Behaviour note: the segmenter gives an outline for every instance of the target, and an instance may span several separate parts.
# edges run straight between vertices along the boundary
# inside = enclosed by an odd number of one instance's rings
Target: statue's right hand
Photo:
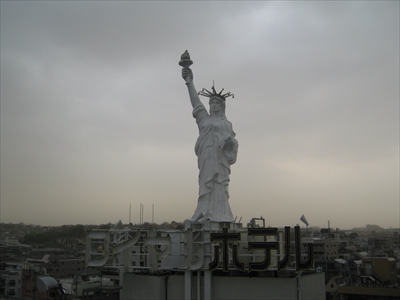
[[[182,78],[188,83],[193,81],[193,73],[191,69],[189,68],[183,68],[182,71]]]

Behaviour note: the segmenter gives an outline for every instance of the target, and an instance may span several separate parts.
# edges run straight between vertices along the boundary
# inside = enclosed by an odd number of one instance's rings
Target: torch
[[[190,56],[187,50],[181,55],[181,59],[178,64],[184,68],[189,68],[193,63],[193,62],[190,58]],[[189,83],[189,81],[185,78],[186,83]]]

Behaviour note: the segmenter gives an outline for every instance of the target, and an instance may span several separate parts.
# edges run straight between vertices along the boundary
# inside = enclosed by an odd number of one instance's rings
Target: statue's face
[[[222,109],[222,104],[220,100],[215,98],[211,99],[209,103],[210,105],[210,110],[215,111],[213,112],[221,111]]]

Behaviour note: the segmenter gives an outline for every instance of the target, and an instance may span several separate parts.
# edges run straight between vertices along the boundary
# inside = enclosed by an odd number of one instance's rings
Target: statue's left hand
[[[234,141],[231,135],[226,135],[228,136],[224,136],[225,147],[232,147],[234,145]]]

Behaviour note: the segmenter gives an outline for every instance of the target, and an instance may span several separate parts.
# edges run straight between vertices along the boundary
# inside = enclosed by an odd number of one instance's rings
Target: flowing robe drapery
[[[195,212],[191,220],[201,222],[207,220],[218,222],[233,222],[234,218],[228,201],[229,197],[228,186],[229,185],[230,165],[236,162],[238,147],[238,143],[233,132],[232,125],[225,117],[221,118],[212,118],[206,110],[202,103],[194,108],[193,114],[199,129],[199,135],[195,147],[195,152],[198,157],[199,179],[199,191],[198,204]],[[224,136],[231,136],[232,144],[225,145]]]

